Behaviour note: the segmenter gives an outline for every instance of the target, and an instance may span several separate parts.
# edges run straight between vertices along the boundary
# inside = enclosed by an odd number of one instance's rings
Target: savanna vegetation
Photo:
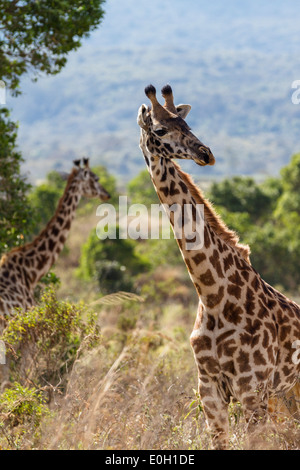
[[[9,322],[2,336],[10,363],[10,386],[2,390],[0,398],[0,447],[6,449],[209,449],[211,445],[197,391],[197,373],[189,341],[197,306],[197,297],[174,239],[140,240],[98,240],[95,228],[98,220],[95,215],[98,201],[81,202],[66,246],[52,272],[52,276],[37,289],[37,307],[28,312],[18,312]],[[297,256],[299,249],[299,207],[296,203],[300,171],[300,155],[295,155],[277,178],[268,179],[258,185],[251,177],[236,177],[211,184],[206,192],[230,227],[238,231],[243,242],[249,242],[252,249],[252,261],[263,277],[297,300],[300,272]],[[263,429],[263,435],[247,437],[247,427],[238,404],[232,404],[228,415],[231,423],[230,444],[232,449],[262,448],[275,449],[299,449],[299,422],[282,419],[280,414]],[[27,195],[30,209],[35,215],[32,237],[53,213],[64,186],[63,175],[51,173],[42,185],[32,188]],[[159,202],[146,170],[131,180],[127,187],[120,189],[120,183],[101,166],[96,171],[105,187],[114,195],[112,202],[117,208],[118,194],[127,194],[130,202],[148,205]]]

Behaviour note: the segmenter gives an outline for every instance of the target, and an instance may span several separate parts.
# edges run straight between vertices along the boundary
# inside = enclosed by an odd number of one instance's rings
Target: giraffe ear
[[[191,105],[183,104],[179,104],[181,105],[176,106],[176,110],[179,116],[183,119],[187,118],[186,117],[189,113],[191,109]]]
[[[86,168],[90,167],[89,166],[89,158],[83,158],[83,163]]]
[[[144,104],[140,106],[138,113],[137,122],[139,126],[145,130],[147,130],[148,126],[146,122],[146,118],[148,110],[148,107]]]
[[[74,160],[73,162],[76,167],[80,167],[81,161],[79,158],[78,160]]]

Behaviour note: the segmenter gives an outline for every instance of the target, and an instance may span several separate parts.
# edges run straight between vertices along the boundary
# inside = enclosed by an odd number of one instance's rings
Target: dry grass
[[[160,450],[192,450],[211,449],[211,443],[196,390],[197,386],[197,372],[188,338],[193,320],[195,305],[185,307],[169,300],[167,304],[154,306],[137,298],[123,303],[122,296],[113,305],[104,303],[99,307],[99,320],[101,328],[101,340],[94,348],[86,349],[83,341],[77,354],[75,362],[64,379],[67,384],[66,388],[60,390],[60,384],[52,384],[51,399],[47,406],[51,413],[43,416],[38,427],[34,426],[29,422],[6,428],[0,434],[0,444],[1,448],[39,449]],[[230,448],[234,450],[251,449],[299,449],[300,426],[295,421],[278,419],[271,421],[249,438],[246,425],[238,405],[232,405],[229,411],[230,427]]]
[[[101,333],[101,340],[91,349],[85,347],[85,339],[81,343],[74,363],[64,378],[64,389],[58,382],[39,388],[52,398],[45,405],[50,412],[42,415],[38,426],[28,420],[13,426],[1,426],[1,420],[5,422],[0,409],[0,448],[39,449],[162,450],[192,450],[211,449],[211,442],[197,393],[197,371],[189,341],[189,335],[193,327],[197,306],[197,299],[193,288],[187,279],[185,269],[161,268],[156,271],[151,280],[140,278],[140,294],[130,299],[124,294],[98,301],[94,285],[84,285],[72,275],[78,261],[83,231],[86,236],[96,222],[92,216],[90,221],[78,219],[74,224],[68,244],[68,256],[60,258],[55,270],[63,282],[58,296],[63,299],[68,297],[73,300],[85,299],[96,312]],[[239,405],[231,405],[229,410],[230,430],[230,448],[234,450],[251,449],[300,449],[300,424],[291,419],[286,420],[279,415],[257,430],[257,434],[249,437]],[[36,377],[30,385],[38,386]]]
[[[51,449],[168,450],[192,450],[211,449],[210,437],[206,429],[204,418],[196,392],[196,372],[192,354],[188,347],[159,331],[146,331],[135,329],[127,338],[122,350],[115,354],[108,347],[109,337],[100,346],[78,360],[71,373],[66,395],[60,398],[53,407],[54,417],[44,427],[38,448]],[[247,449],[299,449],[299,426],[292,420],[270,422],[249,438],[246,425],[237,405],[232,405],[229,414],[231,423],[230,448],[238,450]]]

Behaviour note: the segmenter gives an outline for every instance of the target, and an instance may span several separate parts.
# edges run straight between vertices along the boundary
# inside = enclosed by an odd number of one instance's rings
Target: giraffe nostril
[[[208,164],[210,160],[210,159],[209,155],[205,154],[204,155],[204,159],[205,163],[207,163]]]
[[[198,153],[199,157],[203,160],[205,164],[212,165],[215,163],[215,159],[209,147],[204,146],[200,146],[198,150]]]
[[[100,197],[101,200],[109,200],[111,197],[109,193],[104,193],[106,194],[102,194]]]

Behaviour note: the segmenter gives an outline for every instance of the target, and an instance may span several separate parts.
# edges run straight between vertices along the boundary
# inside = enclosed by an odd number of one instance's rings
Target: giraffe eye
[[[163,129],[157,129],[159,130],[155,130],[154,133],[159,136],[161,137],[167,134],[167,130]]]

